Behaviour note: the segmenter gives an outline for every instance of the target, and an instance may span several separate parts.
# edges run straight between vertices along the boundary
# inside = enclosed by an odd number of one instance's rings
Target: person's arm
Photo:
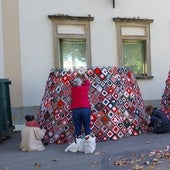
[[[85,72],[82,76],[83,84],[85,86],[90,86],[90,80],[89,82],[88,77]]]
[[[157,109],[155,109],[154,112],[154,116],[158,118],[162,121],[168,121],[167,117],[164,115],[164,113]]]
[[[164,116],[162,112],[156,108],[157,109],[154,109],[153,113],[155,114],[152,114],[156,117],[161,118]]]
[[[45,131],[39,128],[34,128],[34,134],[37,140],[41,140],[45,135]]]

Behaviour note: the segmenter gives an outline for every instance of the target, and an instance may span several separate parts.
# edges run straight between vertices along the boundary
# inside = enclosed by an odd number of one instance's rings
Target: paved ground
[[[34,169],[43,170],[106,170],[144,170],[170,170],[170,151],[165,152],[159,152],[165,148],[170,145],[170,133],[164,134],[159,135],[151,133],[142,134],[139,136],[132,136],[128,138],[124,138],[117,141],[101,142],[97,142],[97,147],[95,153],[91,154],[77,153],[64,152],[64,150],[67,146],[66,144],[58,145],[54,144],[50,144],[46,146],[46,150],[42,152],[23,152],[19,149],[20,137],[20,133],[14,132],[11,138],[3,140],[0,144],[0,170],[36,170]],[[153,154],[149,156],[149,152]],[[155,150],[157,152],[151,152]]]

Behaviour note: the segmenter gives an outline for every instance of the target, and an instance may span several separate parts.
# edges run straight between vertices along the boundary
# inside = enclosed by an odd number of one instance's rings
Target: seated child
[[[151,105],[148,105],[145,110],[149,115],[150,116],[150,120],[149,127],[152,127],[155,133],[165,133],[170,131],[170,122],[166,116],[161,111],[155,107]]]
[[[25,118],[26,121],[25,126],[22,130],[21,133],[21,140],[20,147],[22,151],[41,151],[45,150],[45,148],[42,142],[42,138],[43,139],[45,134],[45,130],[40,129],[38,124],[35,120],[33,115],[26,115]]]

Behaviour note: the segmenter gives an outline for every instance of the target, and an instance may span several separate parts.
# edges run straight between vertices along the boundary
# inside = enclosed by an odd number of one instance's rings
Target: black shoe
[[[45,145],[46,145],[50,144],[47,142],[42,143]]]

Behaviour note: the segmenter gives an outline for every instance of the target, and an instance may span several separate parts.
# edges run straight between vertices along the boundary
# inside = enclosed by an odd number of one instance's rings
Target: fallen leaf
[[[159,159],[155,158],[154,157],[153,162],[158,162],[158,160]]]
[[[133,167],[132,166],[133,170],[140,170],[144,168],[144,166],[141,166],[137,164],[136,163]]]
[[[102,154],[102,152],[96,152],[93,154],[97,155]]]
[[[125,165],[129,164],[129,161],[127,160],[115,160],[117,161],[113,162],[114,165],[119,166]]]
[[[140,158],[141,157],[142,158],[146,156],[145,154],[141,154]]]
[[[39,163],[35,163],[34,166],[36,169],[40,168],[41,166],[41,164]]]
[[[56,158],[54,159],[52,160],[54,161],[58,161],[60,159]]]
[[[154,153],[156,152],[152,151],[149,153],[150,158],[151,157],[154,155],[156,154]]]
[[[165,146],[167,147],[164,149],[164,152],[168,152],[168,151],[170,147],[169,146]]]
[[[131,156],[134,157],[137,155],[135,153],[131,153]]]
[[[148,168],[148,170],[154,170],[155,166],[154,165],[150,165]]]
[[[93,161],[93,165],[94,164],[98,163],[98,161]]]
[[[151,163],[148,161],[146,161],[145,164],[148,165]]]
[[[150,141],[146,141],[146,144],[150,144]]]

